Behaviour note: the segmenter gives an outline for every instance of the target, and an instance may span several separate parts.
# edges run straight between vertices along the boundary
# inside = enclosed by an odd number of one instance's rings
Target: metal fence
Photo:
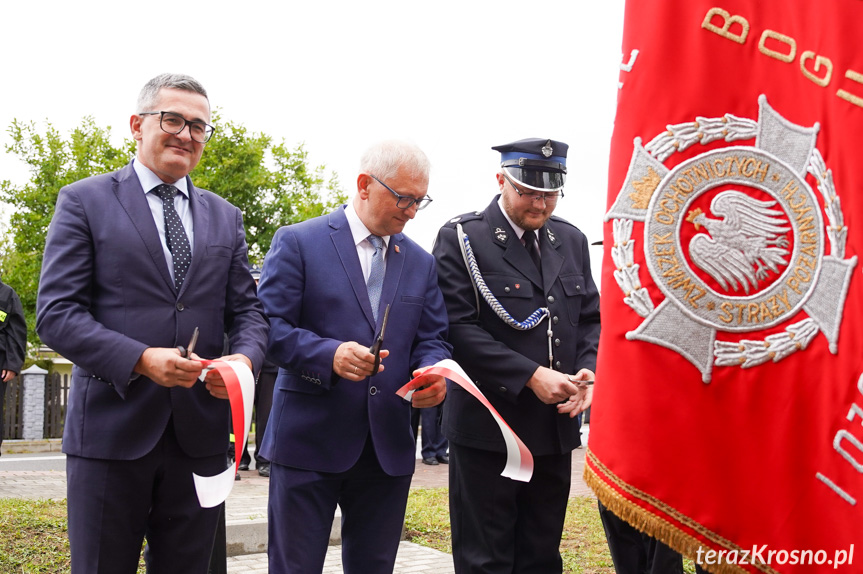
[[[43,438],[62,438],[70,380],[69,375],[61,375],[57,373],[46,375],[44,430]],[[7,386],[4,411],[2,419],[5,439],[23,439],[23,386],[21,377],[17,376],[8,382]]]

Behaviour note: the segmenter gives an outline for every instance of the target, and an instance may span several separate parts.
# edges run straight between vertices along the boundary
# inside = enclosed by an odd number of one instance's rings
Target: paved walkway
[[[266,526],[268,491],[268,479],[259,476],[256,470],[241,471],[241,480],[236,482],[233,490],[226,503],[226,516],[228,551],[228,572],[234,574],[250,572],[264,574],[268,571],[266,553]],[[65,473],[61,471],[0,471],[0,498],[51,499],[64,499],[66,495]],[[449,554],[403,541],[400,545],[394,574],[423,573],[448,574],[453,572],[452,558]],[[447,486],[448,465],[428,466],[418,459],[411,488],[434,488]],[[573,452],[572,484],[569,496],[594,496],[582,479],[585,449],[581,448]],[[324,574],[342,573],[340,536],[336,519],[324,568]],[[13,446],[14,441],[6,441],[4,451]]]

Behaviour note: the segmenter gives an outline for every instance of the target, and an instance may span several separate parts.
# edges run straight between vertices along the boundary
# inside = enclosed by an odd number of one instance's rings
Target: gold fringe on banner
[[[659,540],[689,558],[695,560],[699,547],[706,550],[717,549],[724,549],[728,552],[737,552],[736,556],[741,556],[744,551],[741,547],[707,529],[699,523],[659,500],[624,482],[607,468],[588,447],[586,455],[587,463],[584,468],[584,481],[596,494],[600,502],[615,514],[637,529]],[[723,562],[716,564],[699,564],[703,569],[714,574],[746,574],[752,571],[738,564]],[[707,546],[697,538],[670,521],[637,504],[634,500],[642,501],[670,517],[681,525],[695,532],[711,542],[712,546]],[[768,565],[758,563],[746,565],[768,574],[780,574]]]

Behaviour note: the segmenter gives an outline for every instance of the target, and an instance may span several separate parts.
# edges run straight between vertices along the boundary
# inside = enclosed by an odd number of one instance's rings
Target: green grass
[[[0,574],[58,574],[69,572],[69,546],[67,534],[65,501],[0,499]],[[569,500],[561,547],[564,569],[566,574],[613,574],[614,570],[599,517],[596,499],[584,497],[576,497]],[[405,524],[406,540],[448,553],[452,552],[448,505],[448,488],[412,489],[408,501]],[[694,572],[693,562],[686,560],[683,569],[688,573]],[[142,559],[139,565],[138,574],[145,573]]]
[[[61,574],[70,572],[70,555],[67,528],[65,500],[42,500],[0,499],[0,574]],[[145,574],[143,559],[139,563],[138,574]]]
[[[599,517],[596,499],[577,497],[569,500],[561,548],[565,573],[580,574],[613,574],[614,570]],[[434,489],[411,489],[406,515],[406,539],[412,542],[451,554],[451,542],[448,506],[448,491],[445,487]]]
[[[586,497],[574,497],[569,500],[560,549],[563,561],[563,572],[569,574],[615,574],[595,499]],[[448,553],[452,553],[448,505],[448,488],[437,488],[435,489],[412,489],[408,501],[405,524],[406,540]],[[695,568],[690,560],[684,560],[684,572],[693,573]]]
[[[65,502],[38,500],[0,499],[0,573],[48,573],[53,574],[69,571],[69,545],[67,535]]]

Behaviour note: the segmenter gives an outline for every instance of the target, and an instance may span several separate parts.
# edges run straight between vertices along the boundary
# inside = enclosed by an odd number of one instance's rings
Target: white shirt
[[[368,236],[372,234],[360,219],[352,203],[348,203],[345,209],[347,219],[357,251],[364,276],[364,279],[367,283],[370,272],[372,259],[375,251],[374,247],[368,239]],[[382,255],[385,262],[386,256],[386,251],[389,242],[390,236],[383,236],[384,248]]]
[[[162,199],[156,194],[152,192],[154,188],[165,183],[150,169],[135,159],[133,163],[133,168],[145,193],[162,245],[170,275],[173,281],[174,276],[172,255],[168,247],[165,230],[164,212]],[[190,243],[190,250],[194,251],[194,224],[191,210],[186,178],[184,177],[172,184],[181,191],[174,197],[174,206],[180,218]]]

